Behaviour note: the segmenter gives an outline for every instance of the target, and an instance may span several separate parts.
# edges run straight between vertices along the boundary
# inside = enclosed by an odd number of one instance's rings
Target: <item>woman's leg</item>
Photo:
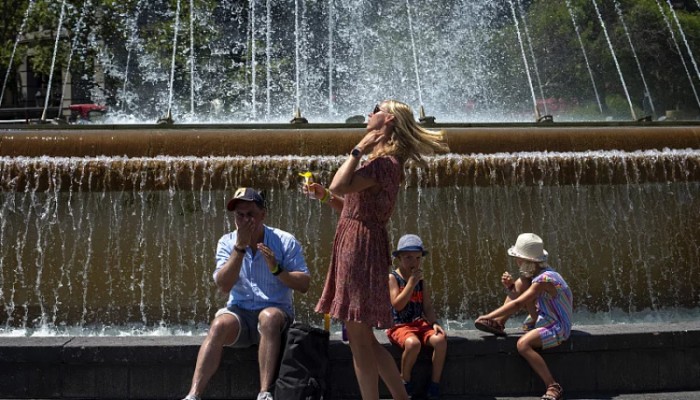
[[[379,398],[378,387],[378,368],[376,358],[374,352],[374,347],[373,343],[375,340],[371,327],[365,324],[351,321],[345,321],[349,342],[353,357],[353,363],[361,395],[363,400],[376,400]]]
[[[379,400],[379,394],[378,381],[380,373],[393,398],[397,400],[407,400],[408,398],[402,382],[397,365],[388,350],[377,341],[370,326],[365,324],[351,321],[345,321],[347,331],[353,358],[355,371],[363,400]]]
[[[404,385],[396,362],[388,350],[374,338],[375,355],[378,363],[378,368],[379,374],[391,394],[393,399],[398,400],[409,400],[408,394]]]

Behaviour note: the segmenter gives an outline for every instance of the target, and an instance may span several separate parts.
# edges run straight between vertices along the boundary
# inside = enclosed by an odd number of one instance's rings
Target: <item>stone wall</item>
[[[199,346],[204,337],[42,337],[32,338],[0,337],[0,398],[123,399],[178,399],[184,396],[189,386]],[[700,322],[674,324],[587,326],[574,328],[571,338],[562,346],[544,352],[544,357],[555,376],[569,393],[621,393],[688,390],[700,390]],[[499,338],[476,331],[450,331],[447,360],[442,381],[442,393],[447,397],[462,397],[475,394],[490,396],[542,394],[545,387],[514,349],[519,333],[512,330],[507,338]],[[254,399],[258,389],[256,348],[240,350],[227,348],[220,368],[206,391],[205,398],[220,399],[227,398]],[[349,347],[333,335],[331,339],[329,369],[330,397],[338,399],[355,399],[360,397],[354,375]],[[419,394],[428,378],[430,370],[430,354],[424,351],[414,369],[414,378]],[[401,354],[397,348],[389,347],[398,362]],[[387,346],[384,332],[377,332],[377,337]],[[382,386],[383,398],[389,395]]]

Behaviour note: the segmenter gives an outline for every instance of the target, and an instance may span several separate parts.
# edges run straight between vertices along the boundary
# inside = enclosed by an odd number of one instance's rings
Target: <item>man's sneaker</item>
[[[201,400],[199,396],[195,396],[195,395],[188,394],[183,400]]]
[[[435,382],[431,382],[428,387],[427,394],[427,398],[430,400],[436,400],[440,399],[440,393],[439,384]]]
[[[260,392],[257,397],[257,400],[273,400],[273,398],[272,393],[266,391],[264,392]]]

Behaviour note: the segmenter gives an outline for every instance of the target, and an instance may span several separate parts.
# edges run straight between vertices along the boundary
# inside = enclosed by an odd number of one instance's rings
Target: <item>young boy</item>
[[[420,265],[423,256],[427,254],[423,247],[423,243],[417,235],[408,234],[401,237],[396,250],[392,254],[398,261],[398,266],[389,276],[389,287],[394,326],[386,332],[390,341],[403,349],[401,364],[401,375],[408,394],[412,396],[413,387],[411,381],[411,373],[423,344],[433,348],[431,383],[427,391],[428,398],[432,400],[440,398],[439,384],[445,360],[447,344],[445,332],[438,322],[433,307],[429,285],[423,279],[423,275]]]
[[[532,328],[519,338],[517,344],[518,351],[543,381],[547,389],[541,400],[560,400],[563,395],[563,388],[555,380],[544,360],[537,350],[556,347],[569,338],[571,327],[571,319],[573,299],[571,291],[563,278],[546,263],[548,254],[544,249],[542,239],[533,233],[522,233],[518,238],[515,245],[508,250],[508,254],[514,258],[523,277],[531,279],[531,284],[521,295],[507,302],[495,311],[477,318],[474,325],[481,330],[496,334],[503,331],[495,325],[523,307],[529,309],[534,305],[536,310],[536,318]]]

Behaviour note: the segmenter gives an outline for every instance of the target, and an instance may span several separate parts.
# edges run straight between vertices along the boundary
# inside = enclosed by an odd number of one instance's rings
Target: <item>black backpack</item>
[[[274,400],[323,400],[327,387],[326,382],[328,361],[329,333],[322,329],[312,327],[306,324],[294,322],[288,331],[286,343],[280,365],[278,378],[275,384],[274,395]]]

